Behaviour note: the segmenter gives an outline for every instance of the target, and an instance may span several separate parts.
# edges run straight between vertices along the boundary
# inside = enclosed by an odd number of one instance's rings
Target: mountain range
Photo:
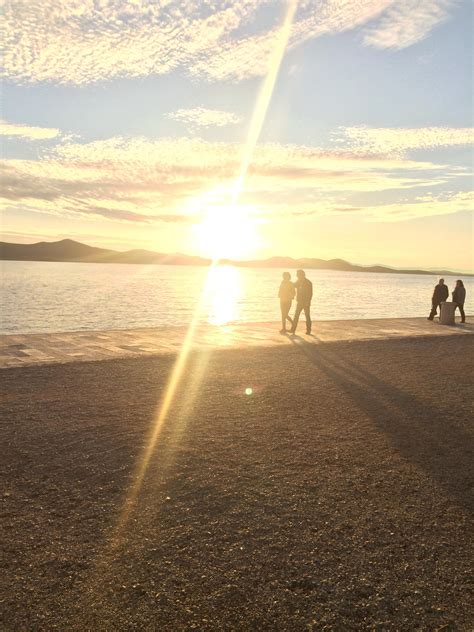
[[[6,242],[0,242],[0,260],[61,262],[106,263],[180,265],[206,266],[210,264],[211,260],[195,256],[191,256],[178,253],[172,254],[164,254],[146,250],[136,249],[123,252],[90,246],[70,239],[66,239],[54,242],[40,242],[32,244],[21,244]],[[230,264],[240,267],[321,269],[341,271],[356,272],[453,275],[458,274],[445,270],[432,271],[413,269],[397,269],[381,265],[363,266],[353,264],[341,259],[326,260],[315,258],[307,258],[297,259],[289,257],[272,257],[264,260],[249,260],[243,261],[221,260],[221,263]]]

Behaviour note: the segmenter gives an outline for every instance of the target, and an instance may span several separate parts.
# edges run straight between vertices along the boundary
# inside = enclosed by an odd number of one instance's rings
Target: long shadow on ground
[[[435,407],[407,390],[403,390],[387,383],[362,366],[351,361],[346,356],[342,362],[333,346],[308,344],[299,336],[292,338],[293,344],[320,370],[351,398],[357,406],[369,416],[380,430],[387,434],[391,442],[402,455],[424,470],[443,487],[452,498],[470,512],[474,512],[474,446],[473,435],[465,429],[451,411],[444,410],[442,406],[443,395],[440,391],[440,408]],[[438,370],[441,358],[433,358],[433,371]]]

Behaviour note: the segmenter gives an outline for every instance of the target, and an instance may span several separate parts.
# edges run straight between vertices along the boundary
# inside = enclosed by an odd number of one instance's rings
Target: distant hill
[[[415,269],[398,269],[380,265],[364,266],[353,264],[341,259],[336,259],[326,260],[314,258],[306,258],[296,259],[289,257],[275,257],[265,260],[260,260],[236,262],[228,261],[235,265],[249,267],[267,267],[290,268],[319,269],[339,271],[402,274],[442,275],[451,276],[459,273],[446,270],[435,271],[431,271]],[[464,274],[464,276],[473,276],[468,274]]]
[[[209,265],[211,260],[179,254],[165,254],[144,250],[132,250],[124,252],[94,247],[69,239],[65,239],[57,242],[40,242],[33,244],[18,244],[6,242],[0,242],[0,259],[7,260],[62,262],[115,263],[144,264],[193,265]]]
[[[57,242],[40,242],[33,244],[20,244],[5,242],[0,242],[0,260],[64,262],[111,263],[144,264],[179,265],[205,266],[211,264],[209,259],[181,254],[166,254],[137,249],[124,252],[94,247],[69,239],[65,239]],[[295,259],[290,257],[272,257],[264,260],[234,261],[228,259],[221,262],[241,267],[322,269],[326,270],[399,274],[454,275],[459,274],[448,270],[431,271],[412,269],[397,269],[380,265],[366,266],[355,265],[341,259],[326,260],[314,258]],[[468,273],[462,276],[473,276]]]

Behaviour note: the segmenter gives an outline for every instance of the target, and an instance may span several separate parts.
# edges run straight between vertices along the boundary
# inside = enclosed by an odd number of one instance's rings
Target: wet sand
[[[173,355],[20,367],[1,370],[3,396],[1,442],[3,560],[2,629],[16,630],[468,630],[473,628],[472,559],[473,471],[472,385],[474,340],[473,336],[436,336],[307,345],[298,337],[292,344],[243,350],[204,350],[194,353],[145,475],[138,498],[124,524],[122,509],[146,444],[174,361]]]

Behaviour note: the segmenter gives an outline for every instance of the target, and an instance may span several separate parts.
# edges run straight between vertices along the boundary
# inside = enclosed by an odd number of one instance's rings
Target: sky
[[[473,271],[472,114],[472,3],[460,0],[178,0],[11,0],[4,3],[3,95],[1,112],[2,234],[5,241],[28,243],[70,238],[92,245],[123,250],[142,248],[161,252],[248,259],[276,256],[342,258],[355,263]]]

